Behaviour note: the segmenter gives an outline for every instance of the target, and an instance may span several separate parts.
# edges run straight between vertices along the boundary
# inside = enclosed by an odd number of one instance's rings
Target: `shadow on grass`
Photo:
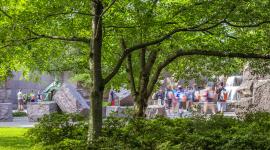
[[[28,140],[24,137],[0,137],[0,149],[2,150],[7,149],[7,150],[11,149],[22,150],[26,149],[30,149],[29,140]]]

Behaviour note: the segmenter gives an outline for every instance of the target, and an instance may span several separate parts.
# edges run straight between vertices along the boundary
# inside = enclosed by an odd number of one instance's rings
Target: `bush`
[[[50,115],[45,115],[35,127],[29,130],[26,135],[29,137],[32,144],[39,144],[45,146],[54,145],[58,145],[60,143],[67,145],[71,143],[71,142],[75,142],[80,143],[72,140],[77,140],[82,141],[86,140],[87,126],[82,116],[71,114],[62,114],[54,113]]]
[[[27,113],[26,112],[16,111],[18,112],[14,112],[12,113],[13,117],[23,117],[27,116]]]
[[[92,148],[95,149],[109,149],[122,150],[131,149],[138,150],[142,149],[146,150],[155,149],[159,150],[176,149],[213,149],[217,150],[230,149],[270,149],[270,113],[257,113],[255,114],[248,114],[244,120],[239,120],[231,118],[227,118],[221,115],[214,116],[208,119],[201,117],[174,119],[163,118],[161,117],[154,119],[145,119],[139,118],[135,119],[131,117],[121,118],[110,117],[105,120],[102,130],[102,136],[93,143]],[[86,143],[87,125],[84,123],[75,119],[76,123],[70,123],[72,116],[54,114],[54,115],[43,118],[39,125],[30,131],[30,137],[39,144],[46,145],[43,149],[67,149],[74,150],[86,148]]]

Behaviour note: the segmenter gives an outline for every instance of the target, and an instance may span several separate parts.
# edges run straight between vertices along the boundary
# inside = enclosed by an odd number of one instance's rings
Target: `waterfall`
[[[237,91],[242,81],[242,77],[240,76],[229,76],[227,80],[225,89],[227,90],[229,95],[228,100],[229,101],[239,100],[238,99],[238,95]]]

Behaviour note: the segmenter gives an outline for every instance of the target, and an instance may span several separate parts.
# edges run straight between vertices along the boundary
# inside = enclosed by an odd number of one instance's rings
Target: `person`
[[[168,86],[167,93],[166,94],[167,100],[167,104],[169,115],[171,113],[172,103],[172,102],[174,99],[174,94],[172,88],[172,86]]]
[[[195,88],[193,87],[189,87],[186,93],[187,98],[186,107],[187,110],[190,111],[192,107],[192,105],[195,100]]]
[[[23,94],[21,89],[20,88],[18,94],[17,92],[18,106],[18,111],[23,111],[24,110],[23,103]]]
[[[109,94],[109,99],[111,102],[111,106],[115,106],[115,94],[113,90],[111,90]]]
[[[224,84],[222,81],[219,85],[219,86],[216,91],[217,97],[217,106],[218,112],[224,113],[222,112],[226,111],[226,102],[228,95],[228,94],[224,86]]]
[[[41,94],[39,89],[37,96],[37,100],[40,101],[42,101],[43,97],[42,99],[42,94]]]
[[[185,102],[186,101],[186,97],[184,89],[183,90],[182,86],[178,86],[178,89],[175,95],[175,96],[178,101],[179,105],[178,109],[179,111],[179,115],[182,116],[183,112],[184,101]]]
[[[157,100],[157,104],[162,106],[163,104],[164,106],[164,97],[165,99],[164,93],[162,89],[159,90],[159,91],[155,93],[154,98],[154,100]]]
[[[35,102],[35,95],[33,90],[31,90],[30,96],[30,100],[31,102]]]
[[[203,96],[205,101],[204,102],[204,106],[203,113],[206,114],[209,107],[211,110],[213,115],[214,114],[216,113],[215,110],[214,104],[215,100],[215,96],[214,87],[207,87],[205,91],[204,92]]]

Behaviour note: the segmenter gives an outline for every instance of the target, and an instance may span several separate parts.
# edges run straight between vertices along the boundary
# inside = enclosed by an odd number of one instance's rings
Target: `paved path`
[[[14,117],[13,120],[13,122],[0,122],[0,127],[13,127],[26,128],[30,128],[35,127],[33,126],[37,123],[35,122],[29,122],[27,117]]]

